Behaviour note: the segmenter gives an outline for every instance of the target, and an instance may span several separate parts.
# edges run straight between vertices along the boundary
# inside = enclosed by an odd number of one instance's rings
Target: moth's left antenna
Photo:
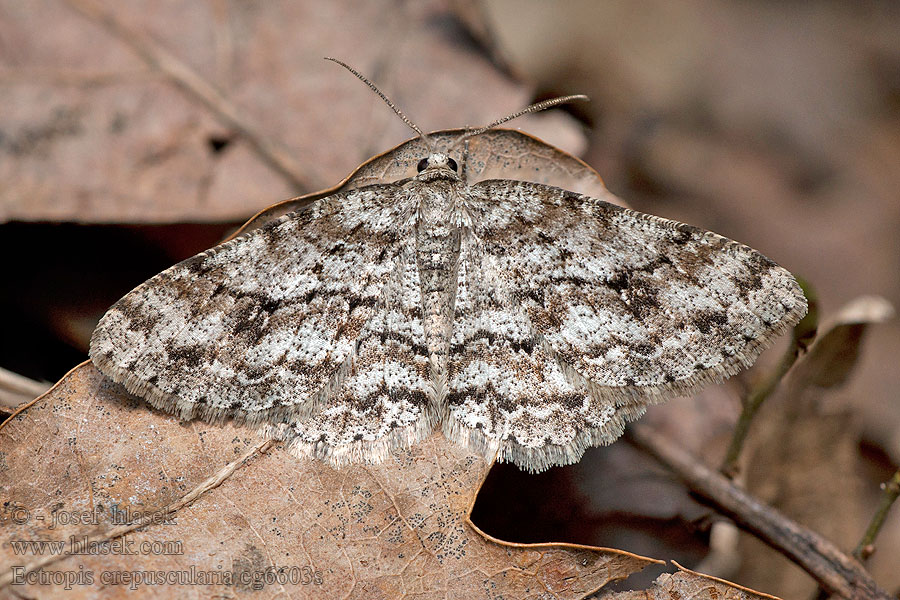
[[[397,106],[368,79],[363,75],[347,64],[333,57],[326,57],[324,59],[337,63],[349,71],[364,83],[384,101],[404,123],[417,133],[430,148],[432,146],[431,142],[427,135],[402,112]]]

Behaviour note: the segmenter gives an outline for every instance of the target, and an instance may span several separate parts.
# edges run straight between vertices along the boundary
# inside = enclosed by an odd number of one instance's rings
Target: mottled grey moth
[[[312,455],[338,464],[382,460],[393,448],[409,446],[439,428],[447,438],[491,459],[495,457],[534,472],[577,461],[588,447],[611,442],[653,402],[690,393],[748,367],[767,345],[806,314],[806,299],[792,275],[757,251],[709,231],[638,212],[552,186],[509,179],[466,182],[466,138],[427,137],[414,127],[431,148],[418,162],[418,173],[405,179],[334,193],[167,269],[123,297],[102,318],[93,335],[89,355],[100,370],[130,392],[183,419],[228,419],[259,426],[298,454]]]

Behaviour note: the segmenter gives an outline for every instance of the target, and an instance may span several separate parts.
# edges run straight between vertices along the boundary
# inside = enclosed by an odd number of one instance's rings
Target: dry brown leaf
[[[470,508],[490,464],[435,435],[410,450],[396,453],[383,465],[334,468],[316,460],[295,458],[270,442],[261,442],[248,429],[195,422],[187,424],[129,398],[86,362],[0,430],[0,489],[4,503],[0,515],[4,536],[0,549],[0,596],[91,598],[118,597],[126,590],[147,597],[201,598],[216,590],[225,597],[242,592],[259,592],[253,597],[440,598],[502,597],[515,598],[583,598],[658,561],[617,550],[562,544],[509,544],[485,535],[467,520]],[[772,598],[684,569],[676,574],[664,574],[645,592],[603,592],[597,597],[621,600],[633,598]],[[71,554],[77,543],[83,554]]]
[[[0,222],[13,219],[106,222],[220,221],[241,219],[278,199],[332,185],[365,158],[408,137],[410,131],[363,85],[323,56],[336,55],[369,75],[421,126],[482,124],[525,106],[531,94],[461,43],[449,8],[440,0],[384,5],[346,0],[293,2],[285,0],[251,4],[91,0],[37,0],[28,3],[0,0],[0,103],[4,110],[0,150]],[[564,116],[547,114],[526,117],[522,125],[571,149],[584,144],[583,135]],[[264,153],[276,154],[297,173],[287,178]]]
[[[623,206],[628,205],[607,190],[599,174],[591,167],[579,159],[530,135],[514,130],[494,129],[468,139],[467,181],[471,184],[494,178],[512,179],[552,185]],[[413,138],[364,162],[342,181],[334,187],[276,204],[260,212],[235,234],[259,227],[269,221],[318,199],[339,192],[374,184],[394,182],[417,174],[416,166],[422,158],[429,154],[429,145],[419,138]],[[439,148],[463,135],[463,130],[443,130],[428,134],[432,142]]]
[[[797,385],[814,385],[826,388],[843,385],[857,364],[862,340],[870,325],[881,323],[894,317],[894,309],[890,302],[879,296],[862,296],[848,303],[821,328],[821,332],[809,352],[797,365],[791,377]]]
[[[469,509],[490,465],[444,440],[439,434],[379,465],[336,469],[317,461],[296,459],[277,446],[266,450],[248,429],[197,422],[186,424],[124,396],[89,364],[76,368],[50,392],[5,426],[0,434],[3,460],[0,482],[3,500],[2,580],[8,593],[38,598],[55,597],[65,585],[51,583],[69,573],[94,575],[91,585],[72,585],[66,597],[118,597],[130,584],[109,583],[116,577],[148,577],[147,572],[209,574],[251,578],[228,587],[215,587],[227,594],[251,588],[253,575],[277,578],[272,569],[307,583],[295,586],[266,585],[262,596],[382,598],[417,597],[474,597],[485,593],[512,598],[579,598],[658,561],[620,551],[562,544],[512,545],[484,536],[467,521]],[[89,547],[107,554],[41,558],[31,547],[18,556],[11,542],[63,541],[64,548],[88,535]],[[206,587],[169,585],[133,585],[144,596],[207,597]],[[112,516],[138,512],[166,515],[161,522],[135,530],[121,527]],[[18,564],[20,577],[37,585],[11,586]],[[28,569],[43,564],[43,569],[27,576]]]

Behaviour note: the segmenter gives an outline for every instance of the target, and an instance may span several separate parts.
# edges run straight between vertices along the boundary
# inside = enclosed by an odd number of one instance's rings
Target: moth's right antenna
[[[587,96],[578,94],[549,99],[529,106],[521,110],[509,115],[496,120],[488,125],[475,129],[468,130],[450,145],[450,149],[454,148],[460,143],[469,138],[480,134],[509,121],[524,115],[541,111],[551,107],[577,100],[590,100]]]
[[[404,114],[397,106],[368,79],[363,75],[345,63],[333,57],[326,57],[324,59],[337,63],[349,71],[364,83],[384,101],[396,114],[403,122],[417,133],[429,147],[433,147],[427,135]]]

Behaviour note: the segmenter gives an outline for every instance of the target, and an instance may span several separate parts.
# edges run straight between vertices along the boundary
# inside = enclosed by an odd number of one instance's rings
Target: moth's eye
[[[420,172],[424,171],[428,165],[428,158],[424,158],[419,161],[419,162],[417,166],[417,171]]]
[[[453,159],[452,158],[448,158],[448,165],[454,172],[458,171],[458,166],[457,162]]]

